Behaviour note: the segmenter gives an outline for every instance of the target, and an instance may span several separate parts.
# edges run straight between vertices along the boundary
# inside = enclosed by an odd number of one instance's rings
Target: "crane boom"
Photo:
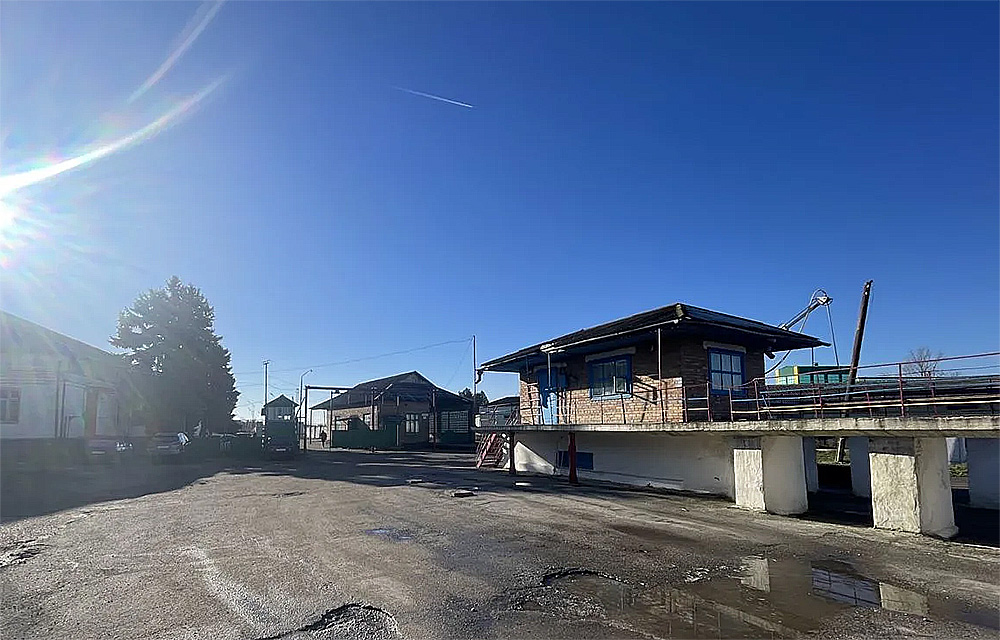
[[[810,303],[790,320],[780,325],[779,328],[784,329],[788,329],[804,319],[813,311],[819,307],[829,305],[833,300],[823,289],[817,289],[813,294],[811,298]]]

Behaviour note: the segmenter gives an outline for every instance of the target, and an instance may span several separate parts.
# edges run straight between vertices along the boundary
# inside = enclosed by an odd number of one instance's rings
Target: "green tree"
[[[214,309],[196,286],[184,284],[175,276],[169,279],[163,288],[150,290],[138,296],[133,305],[119,313],[117,332],[110,340],[112,345],[124,351],[123,357],[133,373],[133,384],[138,410],[149,430],[191,430],[200,422],[210,431],[228,431],[239,394],[231,368],[229,351],[222,346],[221,339],[214,331]]]
[[[487,395],[481,391],[477,392],[474,398],[472,390],[467,387],[458,394],[462,397],[474,401],[474,405],[476,409],[487,404],[488,400]]]

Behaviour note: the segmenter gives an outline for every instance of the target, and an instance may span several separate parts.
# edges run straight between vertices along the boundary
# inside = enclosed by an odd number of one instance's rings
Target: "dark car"
[[[115,437],[96,437],[87,440],[87,457],[92,462],[97,462],[120,463],[130,459],[133,452],[133,447],[132,443],[124,439]]]
[[[184,433],[178,433],[171,432],[167,433],[158,433],[151,438],[148,447],[148,451],[153,462],[157,462],[167,459],[181,459],[185,457],[190,442],[190,438]]]

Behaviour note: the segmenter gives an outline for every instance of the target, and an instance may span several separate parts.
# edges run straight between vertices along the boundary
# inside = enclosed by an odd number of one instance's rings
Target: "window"
[[[712,393],[728,393],[731,388],[734,394],[743,393],[742,386],[744,382],[744,353],[711,349],[709,353],[709,374]]]
[[[420,429],[420,415],[415,413],[407,413],[405,416],[405,433],[419,433]]]
[[[463,411],[441,412],[441,431],[462,432],[469,432],[469,426],[468,413]]]
[[[19,422],[20,404],[20,389],[15,387],[0,388],[0,423],[8,423],[15,424]]]
[[[593,470],[593,452],[588,452],[576,451],[576,465],[579,470]],[[557,467],[564,468],[569,468],[569,452],[566,450],[559,450],[557,458]]]
[[[618,397],[630,395],[632,390],[631,371],[631,357],[626,357],[591,362],[589,366],[590,398]]]

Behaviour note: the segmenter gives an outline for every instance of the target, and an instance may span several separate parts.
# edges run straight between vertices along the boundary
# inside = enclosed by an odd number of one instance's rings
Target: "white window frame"
[[[0,424],[19,424],[21,398],[21,391],[20,387],[5,386],[0,389]]]
[[[404,429],[405,433],[420,433],[420,414],[416,413],[406,413],[404,416]]]

